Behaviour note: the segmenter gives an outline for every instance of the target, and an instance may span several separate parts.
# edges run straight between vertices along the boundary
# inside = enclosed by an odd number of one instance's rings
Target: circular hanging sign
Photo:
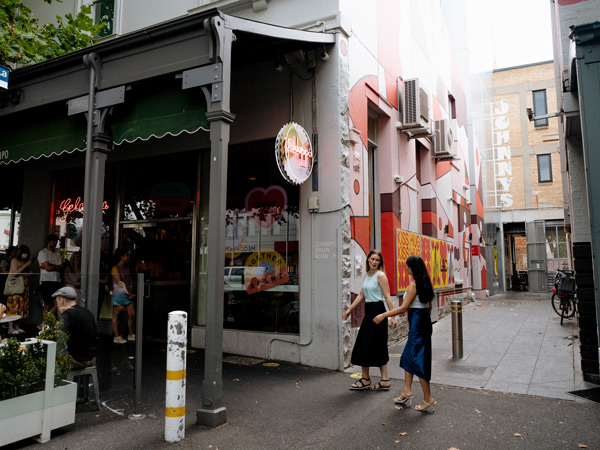
[[[278,134],[275,145],[275,155],[278,167],[283,177],[289,182],[293,184],[301,184],[308,179],[312,171],[313,163],[313,152],[309,137],[303,127],[293,122],[290,122],[282,127]]]

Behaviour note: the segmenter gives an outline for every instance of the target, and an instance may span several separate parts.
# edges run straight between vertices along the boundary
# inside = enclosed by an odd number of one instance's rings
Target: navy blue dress
[[[402,354],[400,361],[400,367],[419,378],[429,382],[431,378],[432,350],[432,343],[431,339],[432,333],[432,325],[428,306],[424,308],[408,308],[408,316],[409,328],[408,339]],[[413,301],[413,303],[421,304],[417,296]]]

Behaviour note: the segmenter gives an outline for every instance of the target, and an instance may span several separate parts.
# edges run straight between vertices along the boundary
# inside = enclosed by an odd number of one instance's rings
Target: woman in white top
[[[404,295],[402,305],[390,311],[380,314],[373,319],[374,323],[379,323],[387,317],[394,316],[408,311],[409,332],[408,339],[401,357],[400,365],[405,371],[405,378],[404,387],[401,395],[393,400],[398,404],[411,404],[413,396],[412,391],[412,382],[415,374],[419,379],[424,396],[423,402],[414,408],[422,412],[433,412],[436,402],[432,396],[430,387],[432,352],[431,354],[432,345],[431,341],[432,327],[430,316],[430,306],[434,296],[432,284],[423,260],[418,256],[411,256],[406,260],[408,272],[413,278]]]

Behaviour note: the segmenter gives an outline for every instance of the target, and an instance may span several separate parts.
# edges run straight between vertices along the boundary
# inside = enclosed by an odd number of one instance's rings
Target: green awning
[[[119,145],[125,142],[131,143],[137,140],[146,140],[152,137],[161,138],[167,135],[175,136],[185,132],[192,134],[200,130],[209,131],[209,124],[206,118],[206,104],[205,97],[199,89],[188,90],[182,91],[180,82],[166,84],[165,80],[140,83],[125,94],[125,103],[115,106],[113,113],[111,128],[115,145]]]
[[[2,119],[2,132],[0,138],[0,163],[5,164],[13,162],[28,161],[32,159],[38,159],[43,156],[49,156],[85,150],[86,146],[86,123],[84,115],[74,116],[67,116],[67,108],[66,104],[61,108],[45,106],[31,111],[21,112]]]
[[[181,83],[165,83],[163,79],[161,84],[156,81],[139,83],[125,93],[125,102],[114,106],[112,116],[108,118],[115,145],[138,140],[146,140],[152,137],[160,138],[169,135],[176,136],[184,132],[192,134],[200,130],[209,130],[209,124],[206,118],[206,101],[200,90],[181,90]],[[86,150],[86,122],[84,113],[67,117],[67,104],[58,106],[50,105],[12,115],[2,121],[2,132],[0,138],[0,164],[23,161]]]

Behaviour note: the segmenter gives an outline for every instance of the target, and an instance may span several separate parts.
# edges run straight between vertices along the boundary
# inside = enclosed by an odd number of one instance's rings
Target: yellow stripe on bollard
[[[165,410],[165,417],[181,417],[185,416],[185,406],[181,407],[173,408],[166,407]]]
[[[166,376],[166,380],[176,381],[178,380],[185,379],[186,377],[186,370],[171,371],[167,370]]]

